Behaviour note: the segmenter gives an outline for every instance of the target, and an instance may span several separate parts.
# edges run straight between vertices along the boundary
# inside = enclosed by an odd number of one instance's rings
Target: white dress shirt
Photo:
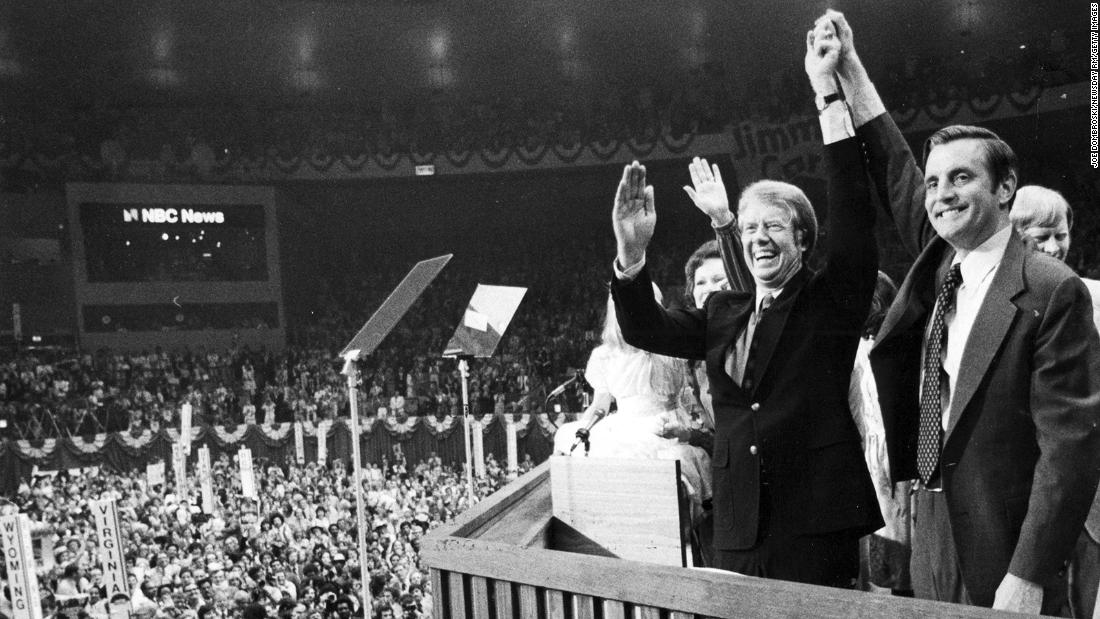
[[[951,264],[960,264],[962,282],[957,290],[955,308],[945,316],[947,328],[947,341],[943,356],[943,368],[949,379],[947,400],[942,410],[942,425],[946,431],[950,411],[950,407],[969,336],[996,271],[1002,260],[1012,233],[1011,226],[1006,226],[972,251],[967,252],[959,251]],[[925,338],[929,335],[926,329]]]

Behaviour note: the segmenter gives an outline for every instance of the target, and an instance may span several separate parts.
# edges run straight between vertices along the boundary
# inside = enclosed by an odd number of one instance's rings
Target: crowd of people
[[[240,348],[219,350],[199,347],[186,351],[154,350],[132,355],[116,351],[22,350],[0,362],[0,416],[10,423],[0,434],[9,438],[39,438],[178,425],[179,406],[191,402],[198,422],[215,425],[296,421],[314,422],[348,415],[347,385],[338,353],[365,320],[362,308],[378,307],[406,264],[395,262],[362,269],[337,270],[308,316],[291,315],[288,335],[293,344],[283,353]],[[486,264],[456,272],[445,271],[373,354],[360,362],[360,414],[387,416],[457,414],[461,406],[461,386],[456,361],[440,357],[474,285],[468,273],[504,284],[522,285],[536,281],[493,357],[471,364],[469,391],[471,410],[477,414],[542,411],[549,390],[581,368],[595,339],[602,308],[593,300],[603,293],[597,259],[584,263],[598,248],[577,253],[562,248],[561,261],[503,267]],[[584,384],[578,380],[554,403],[566,412],[579,410]],[[554,270],[564,264],[577,265],[575,270]]]
[[[500,487],[507,480],[504,470],[490,454],[487,458],[485,476],[478,476],[471,497],[461,471],[435,458],[408,464],[399,454],[363,468],[368,580],[373,607],[364,612],[354,485],[351,472],[339,459],[325,465],[254,461],[257,500],[242,497],[239,466],[224,454],[213,462],[214,512],[202,513],[195,479],[184,493],[173,481],[150,487],[144,475],[102,470],[74,470],[35,476],[0,504],[0,513],[21,512],[29,516],[36,549],[40,591],[47,616],[66,616],[72,619],[104,619],[110,607],[88,500],[114,499],[117,503],[133,616],[160,619],[192,619],[263,616],[300,619],[397,618],[418,619],[433,616],[431,581],[418,553],[423,535]],[[4,595],[0,600],[0,616],[13,617],[6,568],[0,564]],[[522,473],[531,463],[520,463]]]
[[[193,352],[171,353],[161,350],[137,355],[103,351],[85,354],[64,350],[37,350],[22,353],[0,364],[0,418],[8,423],[0,432],[0,437],[31,440],[123,431],[179,427],[181,404],[192,404],[195,423],[214,425],[264,424],[300,421],[312,423],[349,415],[346,381],[333,349],[291,350],[284,354],[260,353],[248,350],[208,351],[200,348]],[[402,418],[408,415],[448,415],[461,413],[461,388],[455,362],[421,355],[399,357],[393,352],[367,364],[366,379],[359,393],[360,414]],[[477,414],[542,411],[549,374],[540,373],[537,356],[530,365],[494,359],[477,367],[470,383],[471,410]],[[555,402],[565,411],[576,410],[583,389],[577,385]]]

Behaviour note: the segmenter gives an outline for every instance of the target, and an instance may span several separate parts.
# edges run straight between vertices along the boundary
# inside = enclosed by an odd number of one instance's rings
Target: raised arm
[[[905,248],[912,257],[916,257],[927,243],[936,235],[925,213],[925,190],[923,174],[906,140],[887,111],[855,49],[853,31],[842,13],[830,10],[818,22],[816,29],[826,23],[835,29],[841,44],[841,51],[836,74],[843,89],[857,136],[865,147],[869,171],[875,191],[886,211],[896,225]]]
[[[594,391],[592,403],[578,417],[578,421],[582,422],[582,425],[587,425],[594,419],[602,419],[607,413],[610,407],[613,398],[608,391]]]
[[[806,74],[819,101],[825,102],[820,117],[828,182],[828,214],[826,221],[827,264],[824,277],[839,304],[863,312],[867,310],[874,287],[878,263],[876,241],[873,233],[875,217],[867,176],[858,142],[854,139],[847,110],[843,102],[835,99],[838,88],[834,77],[840,54],[840,42],[831,23],[819,21],[807,34],[805,64]]]
[[[625,167],[615,195],[612,216],[612,221],[616,239],[617,254],[616,259],[618,267],[627,271],[644,262],[645,252],[655,230],[656,218],[653,187],[646,185],[646,171],[644,166],[635,161]]]
[[[728,196],[717,164],[710,165],[705,159],[695,157],[688,167],[693,186],[682,187],[698,209],[709,217],[715,233],[730,289],[748,292],[755,290],[755,285],[747,265],[744,260],[743,247],[736,223],[736,218],[730,210]]]
[[[704,314],[696,310],[666,311],[655,299],[650,279],[645,266],[645,251],[654,231],[656,218],[652,187],[646,185],[645,168],[636,161],[626,167],[615,195],[612,217],[617,249],[611,291],[615,305],[617,320],[625,340],[630,344],[647,351],[674,357],[701,359],[704,355]]]
[[[704,310],[688,309],[665,310],[655,299],[652,285],[647,269],[643,266],[632,279],[623,279],[617,273],[611,284],[611,291],[615,306],[616,315],[624,340],[633,346],[652,353],[687,359],[703,359],[705,355],[705,328],[706,320]]]

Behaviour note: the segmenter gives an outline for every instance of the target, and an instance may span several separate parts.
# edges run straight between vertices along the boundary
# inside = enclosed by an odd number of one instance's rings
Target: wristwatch
[[[833,103],[842,99],[840,93],[836,92],[824,96],[818,95],[815,98],[816,107],[819,113],[823,113],[828,106]]]

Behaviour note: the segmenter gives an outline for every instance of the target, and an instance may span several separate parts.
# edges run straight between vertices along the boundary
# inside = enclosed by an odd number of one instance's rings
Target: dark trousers
[[[916,598],[967,604],[972,604],[963,580],[949,517],[947,503],[944,493],[917,490],[913,496],[912,515],[913,520],[911,576],[914,593]],[[1044,587],[1041,614],[1065,617],[1067,582],[1063,573],[1057,583]]]
[[[695,567],[715,567],[713,537],[713,510],[706,510],[701,518],[695,524],[691,532],[693,563]]]
[[[963,582],[949,517],[946,499],[943,492],[932,492],[921,489],[914,492],[912,510],[913,526],[910,574],[915,598],[971,604]]]
[[[746,550],[715,550],[715,567],[746,575],[849,589],[854,587],[859,573],[859,538],[849,530],[826,534],[797,536],[793,537],[768,535],[753,548]]]

